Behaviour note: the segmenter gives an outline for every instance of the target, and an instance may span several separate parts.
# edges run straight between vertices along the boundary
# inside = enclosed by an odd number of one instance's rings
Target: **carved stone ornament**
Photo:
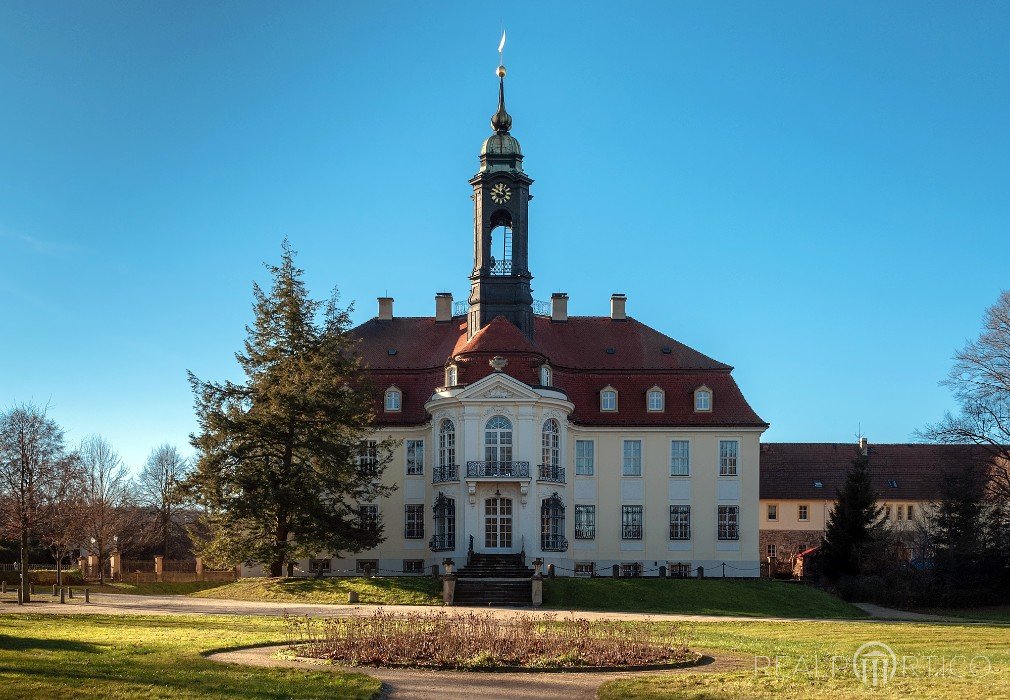
[[[508,364],[508,360],[500,355],[496,355],[491,359],[489,361],[490,366],[497,372],[501,372]]]
[[[521,503],[524,507],[527,504],[528,492],[529,489],[528,484],[520,484],[520,493]]]
[[[476,494],[476,485],[472,483],[468,484],[468,489],[469,503],[473,506],[476,501],[475,492]]]
[[[485,395],[487,398],[496,399],[505,399],[513,397],[513,393],[503,387],[496,387],[489,390]]]

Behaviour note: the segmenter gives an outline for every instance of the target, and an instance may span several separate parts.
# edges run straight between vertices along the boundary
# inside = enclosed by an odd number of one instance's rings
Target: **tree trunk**
[[[287,558],[287,552],[286,545],[288,538],[288,527],[284,518],[278,518],[278,521],[275,533],[275,546],[277,551],[277,555],[274,561],[270,565],[270,573],[271,577],[287,577],[287,567],[285,566]]]
[[[28,568],[29,559],[28,556],[29,540],[27,523],[22,519],[21,535],[20,540],[20,552],[21,580],[19,584],[21,588],[23,603],[29,603],[31,595],[30,576]]]

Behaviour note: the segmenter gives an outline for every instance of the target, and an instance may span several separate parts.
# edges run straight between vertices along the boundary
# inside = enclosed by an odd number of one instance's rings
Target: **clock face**
[[[498,183],[493,186],[490,192],[490,195],[493,201],[497,204],[502,204],[506,202],[510,199],[511,193],[509,187],[502,183]]]

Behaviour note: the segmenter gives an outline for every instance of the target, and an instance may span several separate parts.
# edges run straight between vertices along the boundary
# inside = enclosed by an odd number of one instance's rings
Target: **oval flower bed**
[[[620,668],[689,664],[698,660],[698,655],[689,651],[679,627],[668,623],[627,623],[523,614],[502,618],[491,614],[461,613],[409,614],[390,613],[379,610],[370,616],[314,619],[306,617],[288,618],[290,642],[295,655],[351,665],[413,666],[444,669],[515,668],[539,669]]]

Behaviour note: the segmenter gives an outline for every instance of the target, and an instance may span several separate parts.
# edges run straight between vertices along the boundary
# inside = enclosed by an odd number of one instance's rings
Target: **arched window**
[[[609,386],[603,389],[600,393],[600,411],[615,412],[618,410],[618,394],[616,390]]]
[[[402,401],[402,392],[396,387],[394,386],[387,389],[385,393],[384,407],[386,412],[397,412],[401,411]]]
[[[540,468],[540,480],[564,483],[562,468],[560,464],[560,429],[557,420],[550,418],[543,423],[542,430],[542,458]]]
[[[503,416],[494,416],[485,425],[485,461],[494,465],[512,462],[512,453],[513,435],[511,422]]]
[[[549,387],[552,386],[552,371],[549,365],[545,364],[540,366],[540,382],[541,386]]]
[[[456,460],[456,436],[454,423],[449,419],[445,419],[440,423],[438,441],[438,463],[434,472],[433,482],[448,481],[454,481],[458,480]]]
[[[665,395],[663,390],[657,386],[653,386],[647,393],[647,411],[652,412],[660,412],[664,411],[665,405]]]
[[[457,365],[450,365],[446,368],[445,375],[445,386],[449,387],[456,386],[458,383]]]
[[[556,491],[550,498],[543,499],[541,509],[541,551],[567,552],[568,543],[564,536],[565,526],[565,504]]]
[[[694,398],[694,407],[696,412],[708,412],[712,410],[712,392],[708,387],[702,386],[695,391]]]
[[[455,500],[439,492],[434,502],[433,510],[434,516],[434,533],[429,543],[430,551],[453,551],[455,547]]]
[[[490,233],[490,249],[489,270],[491,275],[507,276],[513,274],[512,225],[511,217],[506,210],[501,210],[492,215],[491,223],[493,227]],[[492,198],[497,188],[505,187],[501,182],[492,189]],[[505,198],[511,194],[506,195],[507,187],[498,195]]]

